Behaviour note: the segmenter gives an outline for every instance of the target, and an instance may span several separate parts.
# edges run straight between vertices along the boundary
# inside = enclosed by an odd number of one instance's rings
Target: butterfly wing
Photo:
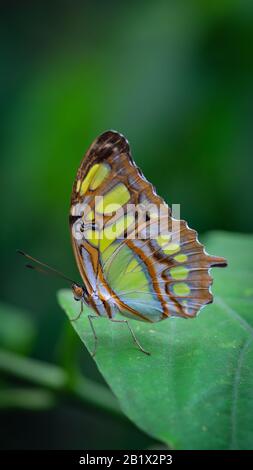
[[[112,242],[107,235],[112,221],[111,212],[111,206],[116,204],[125,211],[126,204],[138,204],[140,197],[143,202],[146,195],[158,206],[164,202],[155,192],[152,186],[144,177],[131,158],[129,145],[127,141],[121,134],[111,131],[107,131],[96,139],[86,153],[78,170],[72,191],[70,215],[69,219],[71,231],[73,248],[78,267],[83,280],[89,292],[96,288],[96,275],[100,267],[99,256]],[[99,231],[94,221],[98,219],[101,214],[101,208],[98,201],[100,197],[104,198],[104,205],[108,206],[109,210],[102,213],[106,228],[103,235],[103,240],[98,240],[97,236]],[[121,218],[124,227],[132,221],[131,215]],[[116,238],[122,234],[119,220],[117,226],[118,233]],[[120,219],[120,211],[117,210],[113,220]],[[138,195],[142,186],[143,196]]]
[[[206,304],[212,301],[210,289],[212,279],[209,272],[211,267],[227,265],[223,258],[212,257],[206,254],[203,246],[198,241],[196,232],[188,227],[186,222],[173,219],[170,208],[156,193],[155,189],[145,178],[132,159],[128,142],[120,133],[108,131],[97,138],[86,154],[79,168],[72,192],[70,221],[73,247],[80,273],[89,293],[96,292],[101,296],[106,296],[105,290],[116,299],[119,311],[124,315],[147,321],[158,321],[169,316],[193,317]]]

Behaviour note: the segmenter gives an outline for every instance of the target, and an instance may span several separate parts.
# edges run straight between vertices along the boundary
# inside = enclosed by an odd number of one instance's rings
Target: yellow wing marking
[[[189,273],[189,271],[186,267],[182,266],[178,266],[170,269],[170,274],[173,279],[178,280],[183,280],[187,278]]]
[[[77,193],[79,190],[82,197],[88,190],[96,190],[103,182],[110,172],[111,167],[107,164],[102,163],[100,164],[95,164],[91,167],[83,181],[79,180],[77,182],[76,189]]]
[[[90,184],[89,188],[92,190],[96,190],[103,182],[110,172],[110,166],[107,164],[103,164],[100,164],[98,169],[97,170],[95,175]]]
[[[105,194],[103,198],[96,204],[96,212],[106,215],[110,215],[110,214],[118,209],[125,204],[130,200],[130,194],[127,188],[123,183],[118,183],[115,187]]]
[[[178,283],[173,286],[173,290],[176,295],[181,297],[186,296],[190,293],[190,289],[188,285],[185,283]]]

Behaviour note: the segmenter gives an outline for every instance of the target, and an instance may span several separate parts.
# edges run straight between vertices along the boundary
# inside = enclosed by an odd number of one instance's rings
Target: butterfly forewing
[[[106,299],[111,296],[115,301],[118,310],[121,314],[141,320],[158,321],[169,316],[194,317],[201,307],[213,300],[210,288],[212,281],[209,271],[212,266],[221,266],[226,264],[225,260],[207,255],[203,247],[198,241],[196,232],[188,227],[186,222],[173,219],[169,208],[136,166],[131,156],[128,142],[120,133],[108,131],[96,139],[87,152],[81,163],[72,191],[70,220],[73,248],[81,276],[90,295],[94,293],[103,300],[106,311]],[[107,309],[108,316],[116,313]]]

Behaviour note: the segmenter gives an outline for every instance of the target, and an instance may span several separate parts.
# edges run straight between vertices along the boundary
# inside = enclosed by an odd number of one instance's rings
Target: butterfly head
[[[77,301],[82,301],[80,300],[86,301],[87,299],[87,290],[83,287],[77,284],[73,283],[72,286],[72,290],[74,298]]]

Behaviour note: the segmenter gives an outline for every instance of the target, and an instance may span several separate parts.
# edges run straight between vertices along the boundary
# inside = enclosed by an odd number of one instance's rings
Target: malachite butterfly
[[[86,304],[93,309],[95,315],[87,315],[94,335],[96,353],[97,339],[93,319],[103,315],[112,321],[125,322],[140,350],[147,354],[138,341],[127,318],[149,322],[156,322],[172,317],[194,318],[202,307],[212,302],[210,267],[224,267],[228,264],[224,258],[207,255],[203,245],[198,240],[196,231],[190,229],[185,221],[175,219],[172,215],[171,210],[162,198],[158,196],[152,184],[148,182],[132,158],[128,142],[122,134],[114,131],[107,131],[96,139],[86,153],[79,167],[72,191],[70,213],[69,217],[73,250],[83,282],[82,286],[72,281],[72,289],[75,300],[81,301],[80,313],[73,321],[77,321],[83,311],[83,305]]]
[[[196,231],[190,229],[185,221],[173,219],[170,208],[157,194],[152,184],[147,181],[132,159],[129,145],[124,136],[114,131],[107,131],[98,137],[89,148],[79,167],[72,191],[70,215],[70,224],[73,249],[84,286],[74,284],[72,288],[75,299],[87,304],[94,309],[94,316],[105,316],[114,321],[125,321],[140,349],[145,352],[138,342],[127,320],[117,320],[118,314],[124,317],[149,322],[157,322],[173,316],[188,318],[194,318],[201,308],[212,301],[210,267],[226,266],[226,259],[208,255],[198,240]],[[89,319],[94,332],[91,315]]]

